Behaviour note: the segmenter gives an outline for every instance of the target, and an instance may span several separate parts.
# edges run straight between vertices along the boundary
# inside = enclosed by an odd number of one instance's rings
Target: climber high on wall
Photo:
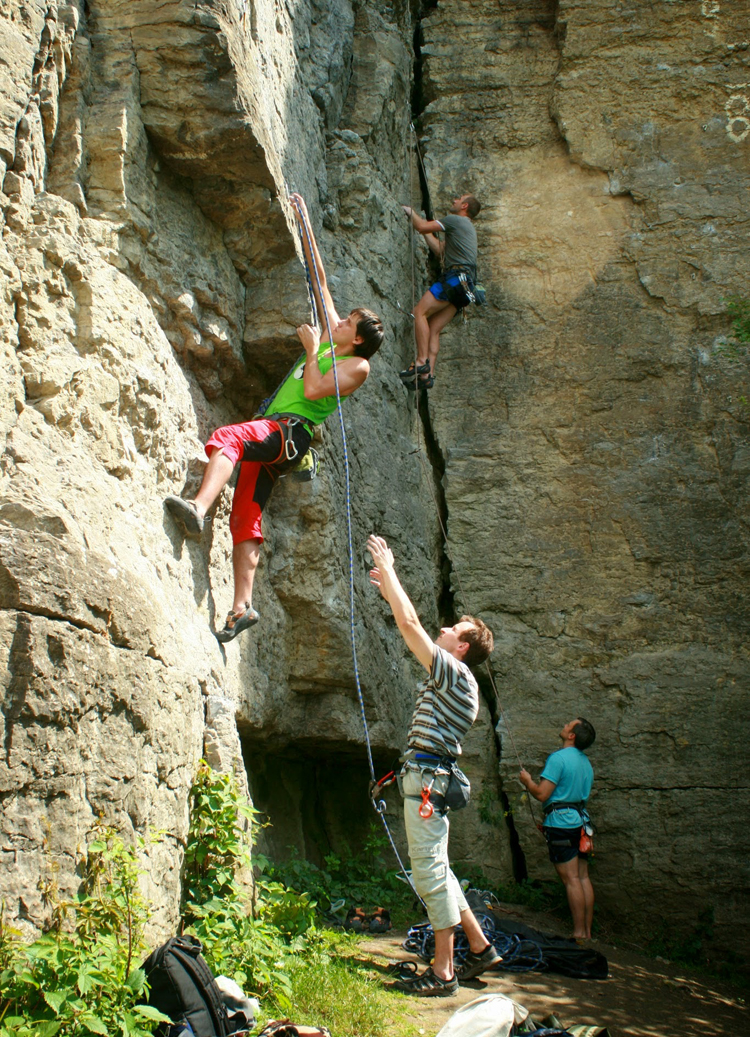
[[[437,220],[426,220],[417,215],[410,206],[401,206],[417,232],[423,235],[430,249],[441,259],[443,270],[441,277],[424,294],[413,311],[417,349],[417,360],[399,374],[408,388],[415,389],[418,383],[420,388],[430,389],[434,383],[436,360],[440,345],[439,339],[441,331],[453,318],[459,310],[476,301],[474,289],[477,278],[477,236],[473,222],[482,207],[479,202],[471,193],[454,198],[448,215]],[[440,241],[435,235],[441,232],[445,232],[445,242]]]
[[[381,321],[371,310],[356,308],[340,319],[327,285],[326,277],[303,197],[293,193],[290,198],[295,214],[303,229],[302,239],[307,267],[318,272],[313,284],[318,321],[323,330],[330,327],[333,343],[321,340],[319,328],[306,324],[296,329],[305,351],[271,399],[272,413],[250,421],[221,428],[214,432],[204,448],[209,459],[199,491],[193,501],[169,495],[164,504],[189,535],[198,536],[203,532],[205,516],[239,463],[240,467],[230,518],[233,546],[234,600],[223,629],[215,634],[220,642],[228,642],[260,619],[252,605],[252,590],[262,542],[261,513],[279,476],[299,463],[310,447],[314,426],[321,423],[336,409],[338,397],[349,396],[366,381],[370,368],[369,361],[385,339]]]

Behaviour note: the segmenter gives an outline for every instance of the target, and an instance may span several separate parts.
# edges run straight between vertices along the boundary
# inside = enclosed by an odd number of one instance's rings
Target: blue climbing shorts
[[[430,286],[429,290],[438,301],[449,301],[443,281],[439,281]],[[445,282],[449,287],[456,288],[460,285],[460,279],[456,274],[446,277]]]

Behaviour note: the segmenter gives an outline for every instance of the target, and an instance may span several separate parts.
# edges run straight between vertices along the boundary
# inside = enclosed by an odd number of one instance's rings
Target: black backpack
[[[171,939],[155,950],[142,965],[150,987],[148,1003],[170,1017],[174,1024],[189,1023],[195,1037],[228,1037],[234,1030],[212,972],[201,955],[202,944],[190,935]],[[167,1034],[168,1028],[164,1023],[156,1034]]]

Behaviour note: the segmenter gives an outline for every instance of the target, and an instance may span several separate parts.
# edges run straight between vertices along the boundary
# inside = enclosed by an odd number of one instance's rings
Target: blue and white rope
[[[299,214],[301,223],[300,234],[304,231],[308,246],[311,263],[321,302],[329,342],[338,412],[343,448],[345,480],[347,542],[349,562],[349,602],[350,636],[356,689],[361,713],[371,780],[376,781],[371,745],[358,667],[354,618],[354,575],[351,509],[350,469],[347,440],[340,395],[334,344],[328,313],[323,294],[309,227],[304,213],[300,209]],[[417,897],[419,896],[399,854],[385,817],[384,811],[379,804],[375,809],[380,817],[387,836],[402,872]],[[305,267],[309,292],[314,303],[315,299],[308,263],[305,259]],[[317,314],[317,305],[314,309]]]

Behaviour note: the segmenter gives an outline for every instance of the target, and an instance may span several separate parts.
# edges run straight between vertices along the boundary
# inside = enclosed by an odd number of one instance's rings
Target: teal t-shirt
[[[541,777],[554,783],[556,787],[544,805],[546,807],[557,802],[576,802],[587,801],[593,784],[593,768],[585,753],[573,746],[569,746],[552,753],[546,761]],[[582,823],[582,817],[576,809],[564,808],[552,812],[545,817],[544,824],[550,827],[570,828],[579,827]],[[590,815],[584,810],[583,820],[588,821]]]

